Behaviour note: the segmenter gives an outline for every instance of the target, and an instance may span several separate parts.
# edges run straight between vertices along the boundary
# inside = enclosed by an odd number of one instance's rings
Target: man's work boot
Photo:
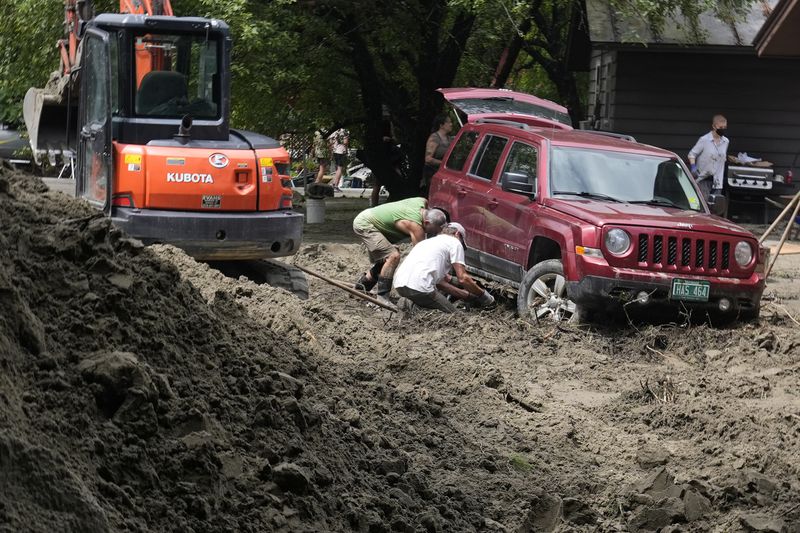
[[[390,305],[394,307],[394,305],[389,298],[389,294],[391,290],[392,282],[392,278],[379,277],[376,288],[376,298],[383,303]]]
[[[386,260],[380,260],[373,264],[367,273],[363,274],[356,283],[354,289],[369,293],[377,283],[379,279],[380,272]]]
[[[366,293],[370,292],[377,282],[376,278],[370,279],[368,274],[364,273],[354,285],[355,289]]]

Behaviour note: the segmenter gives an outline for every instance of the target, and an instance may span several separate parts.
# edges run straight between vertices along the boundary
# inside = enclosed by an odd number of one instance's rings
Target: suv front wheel
[[[517,300],[517,309],[519,316],[534,321],[545,319],[576,324],[585,319],[585,310],[568,298],[562,262],[557,259],[550,259],[537,264],[527,271],[520,283]]]

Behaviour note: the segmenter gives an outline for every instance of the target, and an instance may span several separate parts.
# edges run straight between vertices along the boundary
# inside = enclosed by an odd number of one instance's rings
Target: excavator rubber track
[[[243,276],[258,284],[264,284],[283,289],[293,294],[303,301],[309,298],[309,291],[308,280],[305,273],[289,264],[276,260],[266,259],[268,260],[238,261],[214,261],[208,262],[209,266],[232,278]]]

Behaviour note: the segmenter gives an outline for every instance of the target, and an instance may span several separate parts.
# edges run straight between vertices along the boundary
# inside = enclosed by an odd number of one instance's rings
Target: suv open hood
[[[572,199],[568,200],[549,198],[544,201],[546,206],[597,226],[616,225],[623,227],[650,227],[679,230],[690,230],[752,238],[752,234],[739,226],[719,217],[710,214],[649,205],[608,202],[588,199]]]
[[[475,122],[481,119],[499,119],[525,123],[534,126],[555,127],[561,129],[572,129],[571,120],[566,108],[554,102],[523,93],[500,89],[460,88],[440,88],[438,90],[450,104],[466,115],[468,122]]]

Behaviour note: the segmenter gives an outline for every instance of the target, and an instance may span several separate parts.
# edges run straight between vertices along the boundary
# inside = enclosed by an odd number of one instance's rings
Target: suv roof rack
[[[635,138],[631,135],[613,132],[597,130],[577,130],[579,131],[594,134],[617,138],[628,141],[633,142],[637,142]]]
[[[524,130],[529,130],[530,128],[527,124],[511,120],[496,119],[488,118],[483,118],[475,121],[475,123],[484,123],[495,124],[506,125],[518,128]]]

